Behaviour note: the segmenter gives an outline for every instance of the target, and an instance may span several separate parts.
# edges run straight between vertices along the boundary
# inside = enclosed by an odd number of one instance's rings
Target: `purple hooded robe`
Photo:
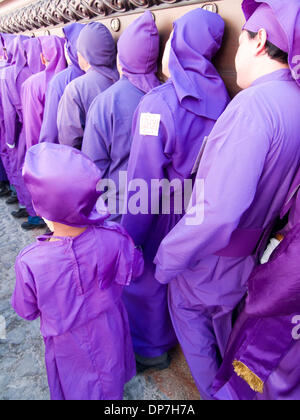
[[[147,11],[127,28],[118,41],[118,55],[123,75],[121,79],[96,98],[91,106],[89,111],[83,140],[82,151],[93,160],[101,171],[102,177],[113,181],[115,188],[111,190],[116,193],[119,199],[119,186],[118,177],[120,171],[126,171],[131,147],[131,134],[133,115],[142,97],[153,88],[160,84],[155,74],[157,70],[157,63],[159,51],[159,36],[157,28],[151,13]],[[112,215],[111,220],[120,221],[121,217],[118,210],[109,209]],[[117,199],[117,207],[119,202]]]
[[[115,43],[108,29],[102,24],[98,22],[93,22],[86,25],[80,34],[77,43],[77,50],[90,65],[91,67],[84,75],[72,81],[67,87],[60,101],[57,120],[59,143],[69,145],[81,149],[83,136],[86,123],[87,114],[91,104],[97,95],[104,91],[119,79],[119,77],[116,66],[116,48]]]
[[[163,241],[158,251],[155,261],[157,265],[156,278],[164,284],[169,282],[169,306],[173,324],[202,398],[212,398],[212,384],[225,352],[232,328],[234,311],[246,292],[248,278],[258,260],[255,256],[255,250],[260,248],[259,241],[264,239],[282,207],[300,162],[300,124],[297,107],[300,100],[300,90],[290,69],[282,69],[259,78],[247,89],[237,95],[217,122],[206,144],[197,175],[197,179],[204,180],[204,193],[194,190],[189,213],[183,218]],[[190,220],[196,210],[204,214],[199,223],[193,226]],[[281,15],[285,23],[291,1],[287,8],[282,6]]]
[[[126,232],[117,224],[106,222],[108,211],[97,212],[95,206],[100,193],[95,190],[100,178],[100,172],[90,160],[78,151],[68,146],[46,143],[33,146],[27,153],[23,172],[26,184],[31,194],[36,211],[47,219],[72,226],[88,227],[83,233],[76,237],[58,237],[56,241],[49,241],[52,235],[45,235],[38,238],[36,243],[27,247],[21,252],[16,261],[16,284],[12,300],[13,307],[20,316],[28,320],[41,319],[41,330],[45,343],[45,358],[51,397],[54,400],[118,400],[123,398],[123,386],[135,373],[135,364],[126,310],[121,300],[122,288],[128,285],[133,277],[139,274],[143,268],[143,262],[140,251],[136,250],[133,242]]]
[[[5,51],[5,46],[4,41],[3,34],[0,34],[0,74],[4,67],[8,65],[6,52]],[[7,181],[8,179],[5,168],[2,161],[1,152],[1,147],[0,149],[0,182]],[[0,141],[1,143],[1,138],[3,131],[3,120],[2,111],[2,107],[1,105],[0,126]]]
[[[17,36],[13,42],[11,51],[13,56],[10,65],[2,70],[0,83],[1,101],[1,105],[3,116],[3,129],[1,137],[1,154],[5,163],[6,170],[11,184],[15,186],[21,204],[25,204],[23,197],[24,184],[22,179],[19,158],[24,154],[25,146],[24,142],[19,142],[23,121],[23,111],[20,94],[23,83],[34,74],[42,70],[43,66],[39,57],[40,45],[39,41],[35,38],[30,38],[22,36]]]
[[[284,239],[272,254],[268,263],[258,266],[251,275],[248,282],[248,290],[246,304],[235,325],[228,344],[223,362],[214,383],[215,399],[224,400],[300,400],[300,378],[299,359],[300,341],[299,326],[300,318],[299,314],[300,278],[299,250],[300,246],[300,170],[298,170],[281,213],[282,218],[289,212],[288,224],[284,229]]]
[[[67,43],[67,49],[71,64],[64,70],[54,76],[49,85],[46,97],[44,116],[40,134],[39,142],[46,142],[58,143],[57,115],[59,103],[67,85],[73,80],[85,74],[80,68],[78,62],[77,50],[76,46],[79,35],[84,26],[83,24],[77,23],[72,23],[63,28],[63,29]]]
[[[289,224],[290,229],[278,247],[273,253],[268,263],[257,267],[249,278],[248,285],[248,295],[245,307],[239,317],[233,329],[223,362],[214,384],[215,392],[214,399],[225,400],[300,400],[300,376],[299,359],[300,341],[299,326],[300,318],[299,314],[300,300],[300,268],[299,259],[300,237],[300,222],[299,218],[295,225],[291,220]],[[295,211],[299,214],[300,201],[299,194]]]
[[[51,35],[38,38],[41,44],[42,52],[48,63],[45,70],[31,77],[23,84],[21,93],[23,109],[25,110],[24,115],[24,123],[26,143],[27,149],[38,143],[42,124],[45,105],[45,99],[49,84],[54,76],[66,68],[66,61],[64,53],[64,49],[65,39]]]
[[[3,34],[0,34],[0,71],[1,73],[2,69],[8,65],[6,50]],[[0,182],[7,181],[8,179],[6,171],[2,161],[1,152],[1,147],[0,149]],[[1,138],[3,131],[3,117],[1,113],[0,118],[0,141],[1,143]]]
[[[219,15],[200,9],[196,9],[186,14],[175,22],[170,54],[169,65],[171,76],[167,83],[154,89],[143,98],[135,114],[133,124],[133,139],[128,168],[128,182],[139,178],[151,188],[151,180],[179,181],[180,186],[184,186],[184,180],[192,178],[192,170],[205,136],[210,133],[216,121],[228,103],[228,95],[223,81],[210,61],[221,45],[225,24]],[[154,278],[155,268],[153,261],[158,248],[162,240],[183,215],[173,209],[173,192],[171,196],[172,207],[167,215],[160,210],[163,200],[160,190],[157,196],[148,200],[151,206],[147,214],[133,214],[129,212],[123,216],[122,223],[138,245],[142,246],[145,258],[145,272],[124,292],[124,301],[128,310],[135,352],[144,357],[158,357],[173,347],[177,341],[169,315],[167,300],[167,286],[159,284]],[[147,131],[140,131],[144,114],[159,114],[160,122],[152,136]],[[128,204],[133,196],[130,192]]]

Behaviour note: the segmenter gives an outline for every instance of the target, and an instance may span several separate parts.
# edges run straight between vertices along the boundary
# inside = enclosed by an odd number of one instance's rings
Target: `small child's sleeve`
[[[12,296],[11,303],[13,308],[18,315],[23,318],[30,321],[34,320],[40,316],[40,313],[38,308],[35,288],[33,278],[31,273],[27,266],[22,262],[21,257],[18,257],[15,264],[16,280],[15,288]]]

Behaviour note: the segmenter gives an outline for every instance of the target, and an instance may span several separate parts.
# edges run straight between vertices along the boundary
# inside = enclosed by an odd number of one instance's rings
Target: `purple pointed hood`
[[[45,73],[46,77],[46,87],[54,75],[65,69],[67,65],[64,53],[64,49],[65,39],[64,39],[57,36],[51,35],[49,36],[42,36],[38,38],[41,44],[42,52],[45,57],[50,64],[46,67]]]
[[[97,185],[101,178],[101,174],[97,167],[91,160],[78,150],[68,146],[58,144],[54,144],[45,142],[31,147],[27,152],[23,172],[24,181],[31,195],[35,210],[38,215],[45,218],[50,221],[64,224],[76,227],[84,227],[90,225],[97,225],[103,222],[109,215],[106,207],[102,204],[100,199],[96,211],[96,202],[102,193],[96,190]]]
[[[27,62],[27,58],[26,53],[25,46],[24,42],[29,39],[27,36],[19,35],[17,36],[16,36],[11,45],[11,52],[12,56],[11,61],[11,65],[14,65],[14,80],[16,81],[19,74],[22,69],[26,66]]]
[[[116,65],[116,48],[115,43],[109,30],[102,24],[98,22],[93,22],[86,25],[84,29],[80,33],[77,43],[77,50],[91,66],[94,69],[108,78],[115,82],[119,79],[119,76]]]
[[[24,48],[25,48],[27,61],[27,65],[30,70],[32,74],[35,74],[45,69],[45,68],[41,61],[40,54],[42,52],[41,45],[38,39],[36,38],[29,38],[23,42]]]
[[[216,120],[224,110],[228,102],[228,94],[223,81],[215,68],[211,62],[211,60],[221,46],[225,25],[223,19],[217,14],[198,8],[187,13],[173,23],[174,30],[170,48],[169,69],[178,99],[183,107],[197,115]]]
[[[143,15],[136,19],[124,32],[121,36],[117,44],[119,61],[121,65],[123,74],[129,79],[132,84],[142,91],[146,93],[161,83],[156,76],[157,68],[157,62],[159,54],[159,36],[157,27],[150,11],[146,11]]]
[[[16,37],[16,35],[1,33],[1,38],[2,44],[6,51],[7,57],[7,63],[10,64],[12,59],[12,50],[13,42]]]
[[[79,68],[77,50],[77,43],[79,35],[81,31],[84,27],[85,26],[84,24],[76,23],[72,23],[70,24],[65,26],[63,29],[67,42],[67,48],[68,54],[73,65],[74,65]]]
[[[279,48],[288,53],[289,65],[293,76],[299,86],[300,86],[300,0],[244,0],[242,4],[243,11],[247,22],[243,28],[249,30],[256,32],[261,28],[265,28],[267,32],[269,41]]]

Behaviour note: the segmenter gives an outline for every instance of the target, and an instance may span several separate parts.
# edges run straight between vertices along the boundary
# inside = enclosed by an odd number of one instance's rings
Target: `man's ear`
[[[256,48],[256,56],[258,56],[262,54],[266,54],[265,49],[267,41],[267,35],[266,30],[262,28],[262,29],[259,30],[255,39],[257,43]]]

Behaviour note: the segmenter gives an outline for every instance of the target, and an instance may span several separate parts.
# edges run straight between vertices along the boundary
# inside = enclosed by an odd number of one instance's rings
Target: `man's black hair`
[[[288,53],[287,53],[283,51],[267,40],[265,48],[270,58],[280,62],[280,63],[287,64],[288,64]],[[250,39],[254,39],[257,35],[257,33],[250,31],[247,30],[247,31],[249,35]]]

